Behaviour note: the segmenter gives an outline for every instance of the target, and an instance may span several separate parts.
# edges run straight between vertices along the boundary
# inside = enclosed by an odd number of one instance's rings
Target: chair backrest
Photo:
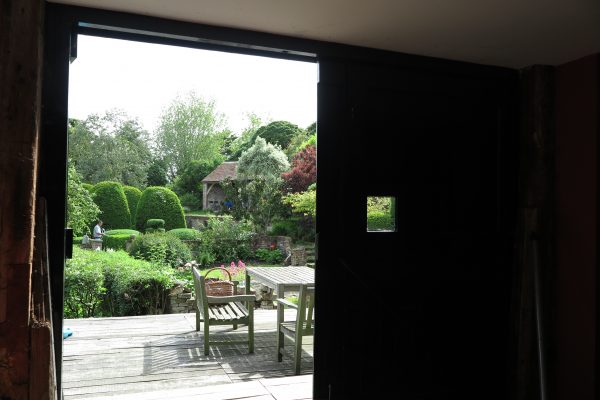
[[[312,331],[314,308],[315,290],[314,286],[302,285],[301,284],[300,288],[298,304],[298,315],[296,320],[297,324],[296,332],[308,331],[308,332]]]
[[[194,267],[192,267],[193,271],[194,285],[195,290],[196,304],[199,312],[202,317],[208,313],[208,302],[206,296],[205,277]]]

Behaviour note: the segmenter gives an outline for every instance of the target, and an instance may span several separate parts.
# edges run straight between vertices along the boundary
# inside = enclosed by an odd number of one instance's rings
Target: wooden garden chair
[[[194,282],[196,297],[196,329],[198,332],[202,321],[204,329],[204,354],[209,356],[209,348],[210,344],[234,344],[247,343],[249,348],[249,353],[254,353],[254,315],[253,315],[255,295],[207,296],[205,277],[201,275],[197,269],[193,267]],[[209,339],[210,326],[223,325],[232,325],[233,329],[237,329],[238,324],[248,324],[248,341],[242,341],[212,342]],[[246,302],[247,306],[242,303]]]
[[[300,372],[302,348],[302,337],[313,335],[314,327],[313,321],[315,292],[314,288],[306,285],[301,285],[298,300],[298,305],[284,299],[277,299],[277,359],[280,363],[283,357],[284,343],[286,337],[294,341],[294,374],[298,375]],[[295,321],[284,321],[284,313],[285,307],[290,307],[297,310]]]

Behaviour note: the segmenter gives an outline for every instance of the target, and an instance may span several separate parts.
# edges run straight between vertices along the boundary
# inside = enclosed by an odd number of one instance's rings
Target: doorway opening
[[[255,391],[259,380],[300,374],[297,384],[311,396],[313,359],[312,338],[314,293],[316,193],[316,107],[317,63],[305,62],[79,35],[69,75],[68,181],[67,220],[75,235],[73,257],[65,267],[64,330],[62,387],[65,398],[170,391],[206,393],[225,384],[240,383]],[[198,298],[211,295],[210,288],[229,282],[228,296],[253,296],[225,305]],[[299,320],[306,336],[296,334],[297,329],[286,329],[285,322]],[[205,322],[214,320],[209,327],[207,355]],[[221,324],[238,318],[239,323]],[[207,304],[208,314],[199,311]],[[295,279],[282,281],[292,273]]]

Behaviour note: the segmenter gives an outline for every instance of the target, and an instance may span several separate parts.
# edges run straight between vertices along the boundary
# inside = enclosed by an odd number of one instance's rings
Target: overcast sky
[[[317,103],[317,64],[235,54],[94,37],[80,35],[78,39],[78,54],[70,69],[69,96],[69,117],[83,119],[93,113],[100,113],[115,108],[124,110],[130,117],[137,117],[146,130],[153,133],[161,112],[177,94],[184,94],[192,90],[207,100],[214,100],[219,111],[226,115],[229,128],[238,133],[249,124],[245,114],[253,112],[265,119],[290,121],[303,128],[316,121]]]

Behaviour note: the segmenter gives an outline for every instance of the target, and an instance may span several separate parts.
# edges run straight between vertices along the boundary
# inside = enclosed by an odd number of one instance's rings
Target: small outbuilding
[[[228,178],[233,180],[237,178],[237,162],[225,162],[220,165],[202,180],[203,188],[203,209],[208,210],[218,211],[222,203],[225,199],[225,194],[221,185],[222,181]]]

